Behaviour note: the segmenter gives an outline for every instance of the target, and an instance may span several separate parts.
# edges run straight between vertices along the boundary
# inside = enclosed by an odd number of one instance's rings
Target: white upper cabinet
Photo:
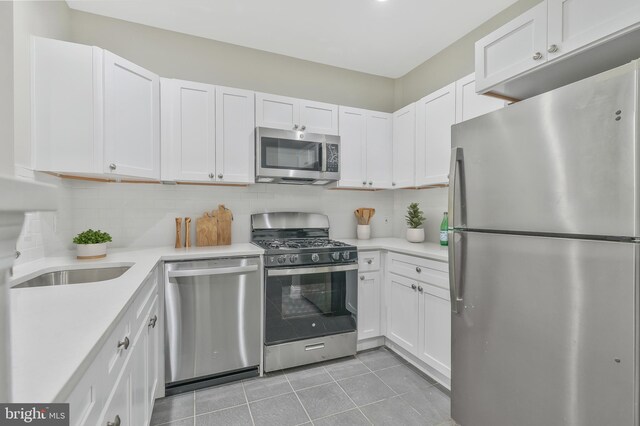
[[[215,86],[187,81],[168,79],[162,79],[162,180],[194,181],[199,182],[215,180],[216,153],[215,102]]]
[[[217,86],[216,91],[216,179],[221,182],[234,183],[255,183],[255,125],[254,92],[251,91]]]
[[[501,108],[505,106],[505,101],[489,96],[480,95],[476,93],[475,76],[475,72],[456,82],[456,124],[482,115]]]
[[[397,111],[393,115],[393,179],[392,186],[395,188],[415,187],[415,140],[416,125],[415,102]]]
[[[603,39],[629,27],[636,25],[640,22],[640,2],[636,0],[547,0],[548,8],[548,44],[547,49],[550,59],[558,57],[599,40]]]
[[[544,1],[475,43],[475,71],[477,79],[476,83],[478,92],[484,92],[488,88],[524,72],[532,69],[544,63],[547,58],[547,5]]]
[[[366,111],[366,131],[367,139],[366,148],[367,188],[388,189],[392,187],[393,149],[393,119],[392,114],[372,111]]]
[[[102,50],[94,47],[33,36],[32,45],[32,127],[33,164],[35,170],[65,173],[101,174],[103,161],[102,119],[103,115],[102,91],[93,89],[102,87],[102,73],[93,70],[102,70]]]
[[[34,169],[68,174],[98,176],[107,174],[156,180],[160,179],[160,129],[159,80],[158,76],[130,62],[102,49],[55,40],[34,37],[32,47],[32,143],[34,154]]]
[[[281,96],[262,93],[256,93],[256,126],[290,130],[298,130],[316,133],[338,135],[338,106],[336,105]]]
[[[451,126],[455,124],[456,112],[456,84],[453,83],[419,100],[416,104],[416,185],[420,186],[442,184],[448,184],[448,174],[451,144]]]
[[[340,180],[337,185],[340,187],[352,187],[350,188],[366,187],[367,183],[366,168],[366,111],[361,109],[346,107],[339,107],[340,131]]]
[[[337,183],[339,187],[375,189],[384,189],[391,188],[392,172],[392,115],[387,113],[371,111],[356,108],[340,107],[341,167],[341,180]]]
[[[105,172],[160,180],[160,89],[159,76],[127,60],[105,51],[104,56],[104,136],[105,154],[104,158]]]

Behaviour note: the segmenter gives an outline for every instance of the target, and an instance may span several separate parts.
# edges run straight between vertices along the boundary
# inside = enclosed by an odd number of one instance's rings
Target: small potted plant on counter
[[[90,229],[80,233],[73,239],[73,243],[77,245],[77,259],[97,259],[106,257],[107,247],[107,242],[111,242],[112,240],[111,236],[107,233],[99,230],[95,231]]]
[[[406,237],[409,242],[417,243],[425,241],[424,229],[420,228],[426,220],[422,212],[419,208],[419,203],[411,203],[408,207],[407,214],[405,217],[408,227],[406,233]]]

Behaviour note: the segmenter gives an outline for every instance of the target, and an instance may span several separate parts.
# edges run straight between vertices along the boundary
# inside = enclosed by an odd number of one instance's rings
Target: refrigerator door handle
[[[459,280],[456,271],[456,246],[457,244],[455,240],[456,235],[454,231],[450,229],[448,232],[448,257],[449,279],[450,291],[451,309],[452,313],[459,313],[458,304],[463,300],[460,296],[460,291]]]
[[[452,149],[450,162],[449,183],[448,205],[449,225],[449,229],[455,229],[455,209],[456,187],[457,169],[458,163],[463,162],[463,150],[460,146]]]

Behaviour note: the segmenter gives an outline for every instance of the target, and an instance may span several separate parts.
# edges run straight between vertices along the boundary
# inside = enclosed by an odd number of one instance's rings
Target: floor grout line
[[[371,425],[373,425],[373,422],[369,419],[355,402],[340,384],[339,382],[334,379],[335,383],[339,386],[344,393],[354,405],[358,410]],[[328,374],[332,377],[330,373]],[[325,370],[326,372],[326,368],[325,366]]]
[[[253,426],[255,426],[255,421],[252,414],[250,405],[249,404],[248,398],[244,384],[244,382],[241,382],[242,387],[245,398],[246,404],[247,404],[247,408],[249,412],[251,420]]]
[[[301,401],[298,395],[292,385],[286,373],[284,372],[283,371],[284,376],[289,384],[289,385],[293,390],[295,392],[293,392],[297,399],[299,403],[302,407],[308,419],[312,424],[313,426],[313,422],[311,418],[304,405]]]

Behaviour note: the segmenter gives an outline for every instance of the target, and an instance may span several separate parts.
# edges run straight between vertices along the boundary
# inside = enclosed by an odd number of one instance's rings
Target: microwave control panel
[[[339,172],[339,144],[327,144],[327,160],[326,171],[329,172],[335,172],[335,173]]]

